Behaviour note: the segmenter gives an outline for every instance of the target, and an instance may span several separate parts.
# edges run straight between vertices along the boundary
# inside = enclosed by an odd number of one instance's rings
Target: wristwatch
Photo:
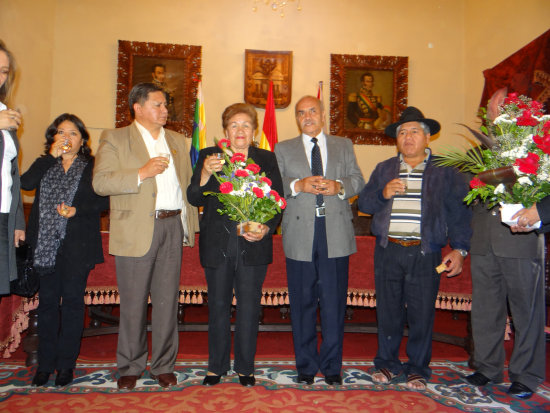
[[[345,190],[343,185],[340,181],[340,189],[338,193],[339,196],[344,196],[345,194]]]
[[[459,252],[461,256],[465,258],[468,254],[468,251],[461,249],[457,249],[455,250]]]

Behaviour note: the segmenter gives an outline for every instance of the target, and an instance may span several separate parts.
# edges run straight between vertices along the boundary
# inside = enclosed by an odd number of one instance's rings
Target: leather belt
[[[158,219],[163,219],[174,216],[178,215],[181,213],[181,209],[177,209],[179,210],[156,210],[155,213],[155,218]]]
[[[402,246],[405,247],[417,246],[421,244],[421,240],[413,239],[400,239],[396,238],[388,237],[388,241]]]

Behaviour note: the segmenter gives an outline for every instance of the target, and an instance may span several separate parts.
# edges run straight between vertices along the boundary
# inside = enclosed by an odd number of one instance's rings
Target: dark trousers
[[[389,242],[386,248],[376,245],[374,258],[375,268],[376,307],[378,326],[378,350],[374,362],[376,369],[387,368],[395,374],[403,372],[407,375],[418,374],[427,379],[432,375],[429,366],[431,358],[433,326],[435,314],[435,302],[441,278],[434,269],[441,262],[441,253],[422,254],[420,246],[405,247]],[[409,324],[409,332],[407,347],[408,362],[402,364],[399,359],[399,348],[402,340],[405,323]]]
[[[254,362],[261,305],[262,286],[266,275],[267,265],[260,265],[250,266],[244,265],[242,255],[237,249],[238,241],[236,234],[232,234],[224,263],[216,268],[206,267],[205,272],[208,288],[208,306],[209,310],[208,339],[209,353],[208,370],[218,375],[225,374],[230,368],[231,333],[230,314],[234,290],[236,299],[236,317],[234,341],[234,352],[235,356],[234,371],[243,375],[249,375],[254,373]]]
[[[511,381],[519,381],[534,391],[545,379],[545,348],[544,263],[543,258],[517,258],[499,257],[490,252],[486,255],[471,255],[472,280],[473,288],[471,318],[474,347],[474,359],[477,371],[496,382],[503,381],[503,372],[506,355],[504,348],[504,335],[509,306],[512,316],[515,334],[513,351],[509,361],[508,374]]]
[[[178,335],[177,314],[182,253],[183,231],[181,221],[181,216],[177,216],[155,220],[153,236],[150,249],[143,257],[132,257],[116,256],[117,283],[120,296],[120,318],[117,351],[117,368],[121,376],[132,375],[139,376],[145,370],[148,356],[147,333],[146,329],[149,294],[151,299],[152,309],[152,351],[150,372],[155,375],[173,372],[178,350]]]
[[[38,355],[38,371],[48,372],[52,373],[57,370],[74,368],[79,353],[84,322],[84,295],[90,267],[84,267],[73,260],[64,259],[63,255],[57,254],[55,271],[41,276],[40,281],[38,313],[38,334],[39,338]]]
[[[10,287],[9,283],[10,279],[9,270],[9,246],[8,221],[9,213],[0,213],[0,294],[10,294]],[[15,234],[11,234],[12,238]]]
[[[347,295],[349,257],[328,258],[327,236],[324,218],[318,217],[315,222],[315,229],[313,245],[313,258],[312,262],[286,259],[288,287],[290,297],[291,319],[297,370],[299,374],[314,375],[320,370],[324,376],[341,375],[345,315]],[[318,306],[320,310],[322,341],[319,351],[318,346],[316,327]]]

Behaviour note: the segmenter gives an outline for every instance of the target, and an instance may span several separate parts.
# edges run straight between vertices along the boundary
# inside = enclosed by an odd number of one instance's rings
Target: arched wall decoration
[[[201,46],[195,46],[119,40],[118,45],[118,63],[116,109],[116,127],[128,126],[132,121],[128,106],[128,95],[134,85],[141,82],[153,82],[153,66],[164,66],[165,78],[162,84],[166,92],[169,105],[169,119],[166,124],[166,128],[182,133],[189,137],[192,135],[195,104],[197,92],[197,81],[200,77],[201,63]]]
[[[408,81],[408,57],[390,56],[375,56],[336,54],[331,54],[330,107],[330,134],[348,137],[356,144],[395,145],[395,140],[386,136],[384,132],[385,126],[398,120],[400,115],[407,105]],[[364,86],[363,79],[370,79],[370,86]]]

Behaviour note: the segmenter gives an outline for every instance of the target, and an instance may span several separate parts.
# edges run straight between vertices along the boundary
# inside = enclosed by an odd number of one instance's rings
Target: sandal
[[[389,384],[399,375],[392,373],[389,369],[383,368],[379,368],[381,369],[376,370],[371,376],[372,381],[377,384]],[[382,375],[386,378],[386,381],[374,378],[378,375],[379,378],[381,374]]]
[[[419,391],[425,391],[427,387],[427,380],[423,377],[417,374],[412,374],[407,376],[407,387],[412,390]]]

